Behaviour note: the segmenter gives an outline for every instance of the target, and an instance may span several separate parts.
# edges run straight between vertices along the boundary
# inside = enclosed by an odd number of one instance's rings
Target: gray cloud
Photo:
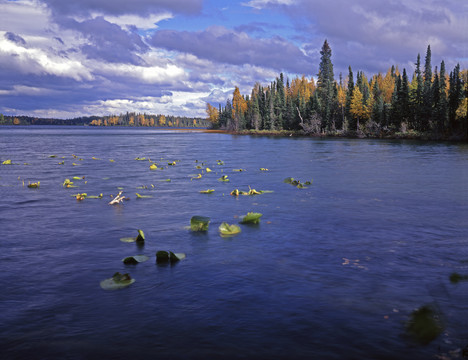
[[[11,32],[6,32],[4,36],[6,39],[19,45],[24,46],[26,45],[26,41],[20,36]]]
[[[134,14],[144,14],[168,11],[176,13],[189,14],[196,14],[200,12],[202,8],[203,0],[134,0],[84,0],[74,1],[52,0],[42,0],[55,14],[73,16],[88,16],[93,13],[103,13],[111,15]]]
[[[237,32],[218,26],[214,26],[202,31],[193,32],[170,30],[162,30],[155,33],[149,42],[153,46],[195,55],[200,58],[222,63],[237,65],[247,64],[266,67],[282,71],[286,71],[302,73],[312,65],[309,58],[303,54],[297,46],[278,36],[270,38],[258,39],[253,38],[242,32]]]

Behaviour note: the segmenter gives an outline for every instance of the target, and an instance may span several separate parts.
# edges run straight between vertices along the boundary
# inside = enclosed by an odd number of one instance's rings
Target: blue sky
[[[379,72],[385,73],[392,64],[412,74],[417,54],[424,60],[427,44],[431,44],[433,68],[444,60],[449,71],[458,63],[466,70],[468,63],[468,1],[462,0],[247,0],[240,1],[216,0],[0,0],[0,114],[71,118],[79,116],[119,114],[129,111],[186,116],[205,116],[206,101],[216,106],[231,96],[235,86],[239,86],[242,93],[248,94],[255,83],[268,84],[282,71],[289,78],[303,75],[310,77],[317,75],[321,46],[326,38],[330,44],[336,79],[342,73],[345,78],[350,65],[354,71],[363,70],[368,77]]]

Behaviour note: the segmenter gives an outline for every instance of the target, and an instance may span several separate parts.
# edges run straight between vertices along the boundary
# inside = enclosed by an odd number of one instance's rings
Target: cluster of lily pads
[[[111,278],[104,279],[100,283],[101,288],[105,290],[115,290],[127,287],[135,282],[135,279],[131,277],[129,273],[121,274],[120,272],[116,272]],[[171,251],[162,250],[158,250],[155,255],[156,259],[156,264],[173,264],[185,258],[187,254],[183,253],[175,253]],[[120,239],[120,241],[127,243],[135,242],[139,248],[145,245],[145,233],[139,228],[137,237],[125,237]],[[128,256],[122,259],[122,262],[127,265],[136,265],[149,260],[149,256],[145,255],[134,255],[132,256]]]
[[[291,177],[287,177],[289,178],[284,179],[284,183],[287,183],[292,185],[298,188],[307,188],[305,187],[312,184],[312,180],[310,181],[306,181],[303,183],[299,180],[297,180]]]
[[[195,232],[208,231],[209,224],[211,220],[209,217],[201,216],[192,216],[190,223],[190,229]],[[235,235],[241,232],[241,228],[235,224],[229,224],[226,222],[222,222],[218,228],[220,235],[224,237],[231,236]],[[249,212],[241,218],[240,224],[258,224],[263,214],[253,212]]]

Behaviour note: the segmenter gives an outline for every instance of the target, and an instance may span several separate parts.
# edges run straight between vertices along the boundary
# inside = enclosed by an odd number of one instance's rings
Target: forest
[[[411,78],[404,68],[401,72],[396,65],[388,69],[385,75],[380,73],[369,78],[361,71],[357,71],[354,75],[351,66],[345,79],[340,73],[338,82],[334,76],[331,48],[326,39],[321,49],[321,55],[317,80],[297,77],[292,80],[285,79],[282,73],[269,86],[263,86],[257,82],[249,95],[241,95],[238,86],[234,90],[232,98],[228,100],[224,106],[215,107],[210,104],[205,105],[207,116],[213,127],[235,132],[260,132],[281,133],[287,132],[299,134],[327,136],[392,137],[468,140],[468,69],[461,70],[458,64],[448,73],[443,60],[439,67],[432,68],[430,44],[427,48],[424,66],[418,53],[414,73]]]
[[[79,117],[65,120],[61,119],[43,118],[39,118],[27,116],[5,116],[0,113],[0,125],[55,125],[96,126],[120,126],[143,127],[172,127],[195,128],[206,128],[211,124],[207,119],[159,115],[154,115],[131,113],[126,114],[102,116]]]

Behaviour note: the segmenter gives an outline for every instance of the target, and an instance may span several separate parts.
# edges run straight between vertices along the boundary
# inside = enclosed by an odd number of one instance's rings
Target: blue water
[[[17,165],[0,165],[0,350],[2,359],[137,359],[160,358],[193,359],[428,359],[440,356],[462,359],[461,350],[468,345],[468,281],[452,284],[448,278],[453,271],[468,276],[468,145],[406,141],[255,137],[165,130],[55,127],[0,127],[0,163],[9,158]],[[439,311],[445,327],[444,333],[428,345],[421,345],[405,333],[405,325],[414,309],[429,304]],[[241,225],[242,233],[232,238],[220,238],[217,227],[223,222],[235,223],[250,210],[264,214],[258,226]],[[126,289],[111,291],[101,290],[99,283],[117,272],[128,273],[137,281]],[[186,253],[187,258],[172,266],[155,265],[155,252],[160,249]],[[209,232],[200,234],[186,230],[193,214],[211,217]],[[146,233],[145,247],[119,241],[121,237],[136,236],[139,228]],[[230,196],[232,189],[246,190],[250,188],[274,191],[256,196]],[[122,258],[138,254],[147,254],[151,260],[137,265],[123,265]],[[282,181],[288,177],[314,182],[305,189],[298,189]],[[107,205],[120,186],[129,200],[120,205]],[[62,188],[64,179],[85,175],[78,188]],[[104,194],[104,199],[77,201],[70,195],[84,192],[90,195]],[[150,158],[166,169],[149,171],[149,161],[135,161],[136,156]],[[202,162],[214,171],[194,180]],[[40,181],[40,189],[26,188],[27,183]],[[209,195],[198,193],[210,187],[216,191]],[[228,175],[230,183],[216,181],[223,175]],[[136,199],[136,192],[153,198]],[[178,160],[174,167],[166,163]]]

